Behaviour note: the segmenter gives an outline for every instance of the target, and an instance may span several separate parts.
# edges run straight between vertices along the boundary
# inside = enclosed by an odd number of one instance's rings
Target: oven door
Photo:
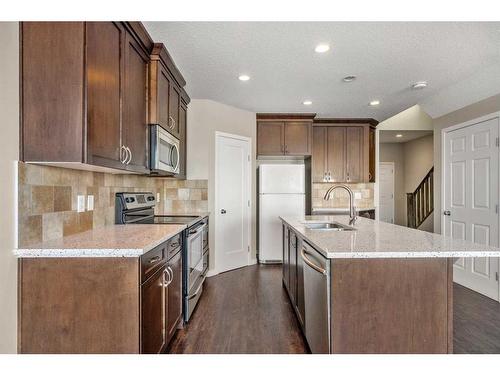
[[[199,225],[189,229],[187,236],[187,249],[188,271],[188,281],[187,290],[191,291],[196,284],[200,284],[197,282],[204,276],[205,270],[203,258],[203,232],[206,225],[203,223]]]
[[[170,134],[159,125],[151,125],[150,148],[151,156],[150,154],[151,168],[152,170],[158,173],[164,172],[174,174],[179,174],[179,168],[180,157],[179,150],[179,140]]]

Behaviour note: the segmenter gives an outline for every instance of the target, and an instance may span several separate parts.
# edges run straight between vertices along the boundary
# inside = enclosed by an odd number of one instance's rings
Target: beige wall
[[[441,133],[442,129],[481,117],[491,113],[500,111],[500,94],[499,94],[470,105],[435,119],[433,120],[434,128],[434,164],[435,168],[434,179],[434,231],[441,234],[441,172],[442,168],[441,163],[441,141],[442,143]]]
[[[189,105],[188,110],[187,151],[187,179],[208,179],[208,205],[211,223],[215,223],[215,132],[219,131],[252,138],[252,158],[253,162],[252,169],[251,210],[252,214],[251,221],[252,232],[251,237],[251,258],[254,259],[256,255],[256,153],[256,114],[230,106],[210,100],[193,99]],[[214,225],[210,225],[210,269],[215,270],[215,260]]]
[[[406,196],[404,188],[404,162],[403,143],[381,143],[379,151],[379,162],[394,162],[394,214],[395,212],[394,223],[396,224],[406,226]]]
[[[377,126],[377,130],[433,130],[432,118],[418,105],[414,106],[409,108],[382,122]]]
[[[395,203],[395,224],[402,225],[406,225],[406,193],[414,191],[423,178],[433,166],[433,136],[430,135],[407,142],[401,143],[381,143],[379,154],[380,162],[394,162],[395,168]],[[428,219],[419,229],[432,231],[433,223],[433,219]]]
[[[16,175],[18,155],[19,113],[18,69],[19,63],[18,22],[9,23],[0,22],[0,44],[2,48],[2,57],[0,61],[0,124],[2,131],[0,139],[0,191],[2,195],[0,202],[0,212],[2,212],[2,219],[0,229],[0,353],[15,353],[17,349],[17,266],[17,262],[11,251],[17,246],[16,239],[16,211],[17,205],[16,182]]]

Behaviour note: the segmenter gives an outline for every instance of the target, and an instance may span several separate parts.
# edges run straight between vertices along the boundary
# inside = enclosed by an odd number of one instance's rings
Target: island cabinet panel
[[[331,259],[331,347],[333,353],[452,353],[452,337],[453,333],[452,316],[452,270],[446,258],[414,259]]]
[[[282,229],[283,227],[283,277],[283,284],[288,291],[289,287],[289,229],[287,225],[283,224]]]
[[[139,339],[140,335],[139,269],[138,258],[28,258],[19,260],[19,328],[18,352],[26,353],[140,353]]]
[[[297,288],[297,267],[296,269],[297,261],[297,238],[293,231],[291,231],[289,237],[290,241],[289,248],[289,294],[293,304],[295,305],[297,300],[296,296]]]

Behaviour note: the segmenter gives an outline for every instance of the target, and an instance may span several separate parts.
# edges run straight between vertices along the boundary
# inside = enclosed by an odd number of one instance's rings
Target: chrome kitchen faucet
[[[324,197],[324,200],[329,200],[332,192],[337,188],[341,188],[347,191],[349,195],[349,202],[350,218],[349,223],[350,225],[354,225],[356,221],[357,218],[356,209],[354,205],[354,195],[352,191],[348,186],[344,185],[337,185],[329,188]]]

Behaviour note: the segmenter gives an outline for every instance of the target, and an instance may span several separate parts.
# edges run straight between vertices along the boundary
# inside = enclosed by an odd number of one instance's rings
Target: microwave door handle
[[[170,164],[172,164],[172,160],[175,159],[172,157],[174,152],[177,154],[177,162],[175,166],[172,165],[174,172],[177,172],[178,170],[179,165],[180,161],[179,151],[177,145],[173,144],[173,146],[171,149],[171,157]]]

